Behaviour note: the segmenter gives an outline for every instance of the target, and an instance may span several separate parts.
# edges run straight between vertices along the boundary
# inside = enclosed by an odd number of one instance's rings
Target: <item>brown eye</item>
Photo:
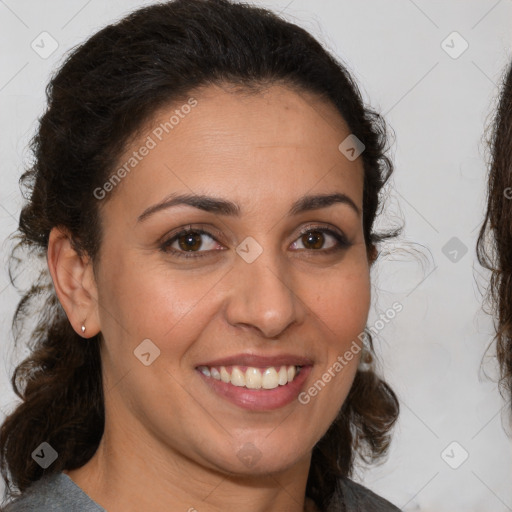
[[[221,245],[214,237],[211,233],[202,229],[190,227],[176,233],[167,240],[163,242],[160,248],[163,252],[179,257],[190,258],[212,256],[213,253],[223,249]],[[299,238],[292,244],[292,248],[322,254],[329,254],[346,249],[352,245],[343,234],[328,228],[324,227],[313,228],[309,227],[301,232]]]
[[[325,227],[310,227],[305,229],[301,232],[299,237],[292,245],[294,249],[298,249],[326,254],[348,248],[351,244],[343,234]]]
[[[198,228],[193,230],[189,228],[181,231],[162,243],[160,249],[164,252],[180,257],[199,257],[206,256],[214,250],[221,250],[217,247],[220,245],[213,236],[208,232]]]
[[[304,245],[307,248],[317,249],[321,249],[323,245],[324,241],[324,234],[319,231],[310,231],[302,236],[302,241]]]
[[[180,235],[177,239],[180,248],[185,251],[194,251],[199,249],[202,245],[201,234],[194,232],[184,234]]]

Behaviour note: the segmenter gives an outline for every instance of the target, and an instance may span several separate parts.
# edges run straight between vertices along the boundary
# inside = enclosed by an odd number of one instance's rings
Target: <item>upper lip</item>
[[[207,366],[211,367],[216,366],[229,366],[233,365],[257,367],[288,366],[306,366],[314,364],[310,358],[291,354],[280,354],[273,356],[264,356],[253,354],[240,354],[209,361],[196,366]]]

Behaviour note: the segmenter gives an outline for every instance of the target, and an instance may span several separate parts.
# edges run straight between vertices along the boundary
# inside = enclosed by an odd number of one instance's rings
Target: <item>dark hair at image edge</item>
[[[362,155],[364,167],[363,228],[368,252],[380,242],[400,232],[374,233],[372,227],[381,206],[380,195],[394,168],[386,154],[386,127],[382,118],[363,104],[361,94],[345,68],[326,52],[316,40],[304,30],[263,9],[221,0],[180,0],[141,8],[117,23],[105,27],[72,52],[47,86],[47,107],[32,143],[33,165],[19,180],[29,193],[21,213],[12,261],[23,261],[13,256],[20,249],[27,249],[45,262],[49,234],[54,225],[66,228],[78,253],[90,255],[94,265],[98,264],[102,236],[99,203],[92,193],[110,177],[126,145],[148,124],[159,109],[184,98],[202,86],[228,83],[242,90],[258,91],[275,83],[287,84],[298,91],[313,93],[331,102],[366,148]],[[24,293],[13,317],[13,328],[17,344],[29,318],[36,318],[36,326],[28,335],[31,353],[15,370],[11,381],[21,402],[7,418],[0,431],[1,472],[7,483],[6,496],[19,494],[44,474],[82,467],[95,453],[104,429],[104,412],[100,354],[101,334],[85,340],[73,330],[57,298],[47,268],[42,269],[39,280]],[[352,475],[357,454],[366,464],[382,459],[389,447],[391,429],[398,417],[399,405],[393,390],[375,373],[373,363],[368,371],[359,371],[336,420],[314,448],[305,494],[324,510],[336,493],[336,480]],[[31,452],[45,440],[59,453],[54,463],[44,471],[32,459]],[[370,347],[372,343],[370,332],[366,331]]]
[[[501,94],[490,128],[488,140],[488,149],[490,154],[487,196],[487,205],[485,218],[480,230],[477,242],[477,254],[479,262],[483,267],[491,271],[490,280],[485,299],[495,320],[496,334],[494,338],[500,370],[500,392],[509,400],[512,395],[512,63],[506,71],[501,89]]]

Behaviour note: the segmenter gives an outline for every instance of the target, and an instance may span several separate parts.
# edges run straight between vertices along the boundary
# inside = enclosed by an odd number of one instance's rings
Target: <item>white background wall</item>
[[[405,219],[404,237],[390,245],[373,272],[374,294],[369,326],[395,301],[402,302],[403,310],[375,338],[385,376],[400,396],[402,411],[388,460],[382,466],[359,472],[359,480],[406,511],[443,512],[503,512],[512,510],[512,444],[504,429],[511,430],[506,406],[495,385],[480,369],[485,350],[492,338],[492,322],[482,311],[480,290],[488,278],[475,260],[475,242],[484,211],[485,173],[483,134],[504,66],[512,56],[512,0],[362,0],[271,0],[259,2],[309,30],[350,67],[373,107],[383,112],[397,135],[393,150],[396,171],[386,218],[392,219],[397,212]],[[100,28],[147,1],[58,0],[0,1],[0,238],[3,242],[16,227],[21,203],[17,182],[28,156],[26,146],[44,106],[44,85],[65,52]],[[9,284],[5,264],[0,271],[0,332],[2,360],[0,367],[1,415],[16,404],[7,379],[23,351],[13,352],[10,324],[18,296]],[[31,43],[44,30],[59,43],[55,52],[45,60],[32,50]],[[496,373],[490,356],[485,364],[486,373]],[[447,243],[455,236],[458,254],[453,262],[453,247]],[[450,36],[444,44],[451,57],[441,44],[455,30],[462,36]],[[4,261],[9,247],[6,241],[2,246]]]

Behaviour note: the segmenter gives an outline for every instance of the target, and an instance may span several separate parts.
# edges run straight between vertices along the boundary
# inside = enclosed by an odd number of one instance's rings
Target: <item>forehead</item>
[[[206,141],[223,139],[232,143],[230,150],[238,143],[253,146],[287,146],[304,147],[336,145],[341,133],[349,132],[348,127],[341,116],[332,104],[314,94],[284,85],[271,85],[256,91],[250,91],[234,87],[227,84],[200,88],[193,94],[199,104],[193,113],[195,118],[182,125],[182,132],[193,138]],[[165,109],[157,114],[155,125],[164,120],[169,112]]]
[[[281,85],[273,85],[256,93],[234,90],[228,86],[210,86],[194,91],[188,98],[159,110],[137,138],[120,158],[116,169],[124,167],[128,169],[121,183],[116,186],[113,203],[119,202],[140,209],[174,191],[199,194],[210,193],[220,196],[238,195],[240,202],[274,197],[281,200],[304,193],[316,186],[343,186],[343,192],[351,193],[355,202],[361,206],[363,171],[361,159],[350,161],[337,148],[351,131],[333,105],[310,93],[296,91]]]

